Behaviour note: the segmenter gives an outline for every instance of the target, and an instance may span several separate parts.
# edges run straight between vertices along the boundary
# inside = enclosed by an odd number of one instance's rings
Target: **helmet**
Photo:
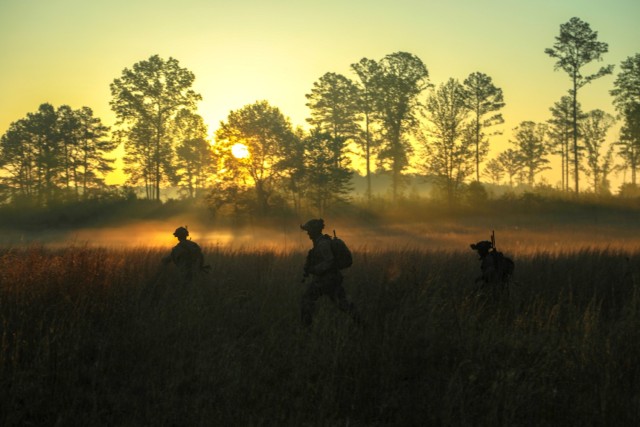
[[[300,225],[300,228],[308,232],[311,231],[322,231],[324,228],[324,220],[322,219],[312,219],[308,221],[303,225]]]
[[[174,231],[173,235],[176,237],[181,238],[179,237],[185,238],[190,235],[186,227],[179,227]]]
[[[486,253],[490,252],[488,251],[494,248],[492,242],[488,241],[481,241],[475,244],[471,244],[470,246],[472,250],[476,250],[480,253]]]

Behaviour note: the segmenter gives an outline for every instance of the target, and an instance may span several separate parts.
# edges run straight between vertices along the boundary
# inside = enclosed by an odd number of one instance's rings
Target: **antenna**
[[[492,248],[493,249],[495,250],[496,249],[495,242],[495,232],[496,231],[492,230],[491,240]]]

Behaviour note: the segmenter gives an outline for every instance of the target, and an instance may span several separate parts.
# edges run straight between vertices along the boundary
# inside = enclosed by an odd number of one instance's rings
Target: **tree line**
[[[111,84],[111,107],[117,118],[113,130],[103,125],[87,106],[75,111],[67,106],[41,105],[38,110],[11,124],[0,140],[1,193],[6,203],[31,203],[45,206],[54,202],[109,196],[119,191],[106,185],[103,177],[114,168],[111,152],[121,143],[124,147],[124,170],[129,188],[141,188],[145,198],[160,200],[162,187],[177,186],[184,197],[205,199],[214,210],[267,212],[278,207],[323,211],[350,198],[354,161],[362,164],[367,184],[364,198],[372,200],[372,173],[387,173],[391,180],[390,196],[395,201],[403,192],[409,169],[431,181],[439,195],[453,204],[460,199],[468,187],[482,182],[535,185],[539,174],[550,167],[549,156],[558,155],[561,161],[561,191],[579,194],[581,174],[588,179],[589,189],[598,194],[610,193],[609,175],[618,168],[631,171],[630,185],[635,188],[640,142],[640,53],[623,61],[611,92],[617,117],[600,110],[582,111],[578,95],[589,82],[613,72],[613,65],[605,65],[593,74],[585,74],[584,66],[602,59],[608,48],[584,20],[575,17],[560,26],[560,33],[545,53],[555,60],[555,69],[565,71],[570,79],[569,90],[550,109],[550,119],[544,122],[523,121],[512,130],[509,148],[489,159],[491,137],[501,132],[505,102],[502,89],[486,73],[474,72],[461,81],[452,77],[438,86],[431,83],[425,63],[409,52],[395,52],[378,59],[363,58],[349,66],[350,76],[328,71],[314,82],[307,96],[309,131],[293,124],[277,107],[261,100],[231,112],[215,132],[215,141],[208,141],[208,129],[196,106],[203,97],[192,89],[195,75],[173,58],[166,60],[156,54],[127,68]],[[622,124],[619,140],[607,145],[607,134],[618,119]]]

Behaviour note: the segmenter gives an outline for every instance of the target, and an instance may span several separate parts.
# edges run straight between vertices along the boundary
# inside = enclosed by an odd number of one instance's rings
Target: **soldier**
[[[500,252],[496,250],[495,245],[492,241],[482,241],[470,245],[471,249],[477,251],[481,262],[481,275],[475,279],[475,283],[478,284],[480,289],[495,293],[496,296],[501,295],[508,291],[508,283],[514,269],[514,264],[512,260],[506,257]]]
[[[321,219],[312,219],[299,227],[306,232],[313,243],[313,247],[309,252],[304,265],[304,279],[310,275],[312,278],[301,300],[301,313],[302,321],[305,326],[311,326],[316,302],[322,295],[327,295],[340,310],[349,314],[359,324],[360,319],[353,303],[348,300],[342,283],[343,277],[336,265],[331,245],[331,237],[322,233],[325,222]]]
[[[178,227],[173,234],[179,241],[177,245],[172,249],[171,254],[163,258],[162,262],[166,265],[172,262],[176,265],[180,276],[181,282],[184,285],[190,284],[200,271],[207,271],[210,267],[204,265],[204,257],[201,249],[199,245],[192,241],[187,239],[189,233],[186,227]]]

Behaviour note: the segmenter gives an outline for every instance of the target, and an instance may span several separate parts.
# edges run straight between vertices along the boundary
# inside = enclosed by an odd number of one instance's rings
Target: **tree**
[[[521,157],[515,149],[510,148],[498,154],[497,161],[504,172],[508,175],[509,181],[509,186],[513,187],[513,178],[519,175],[523,167]]]
[[[37,142],[35,137],[31,133],[29,120],[25,118],[12,123],[0,140],[0,156],[3,166],[2,182],[8,189],[10,195],[14,201],[18,200],[32,201],[36,196],[38,192],[38,188],[37,175],[36,171],[38,167],[36,162],[37,150]]]
[[[171,128],[171,135],[177,143],[175,164],[176,172],[175,178],[178,186],[182,188],[189,198],[195,198],[205,189],[210,176],[216,172],[216,167],[214,151],[207,139],[207,128],[201,116],[185,109],[177,113]]]
[[[603,54],[608,52],[608,43],[596,41],[598,33],[590,28],[589,24],[574,16],[566,23],[560,25],[560,35],[555,38],[556,42],[553,47],[544,50],[550,57],[558,59],[553,69],[561,69],[569,75],[573,86],[570,92],[572,99],[573,150],[575,193],[579,193],[579,164],[578,141],[578,113],[577,98],[578,90],[595,79],[612,73],[614,65],[608,65],[600,68],[596,73],[588,75],[582,75],[581,68],[595,60],[601,61]]]
[[[331,144],[325,144],[324,148],[331,148],[334,152],[329,156],[335,163],[332,168],[340,169],[348,162],[344,152],[348,140],[354,139],[358,133],[359,112],[358,107],[358,88],[353,82],[341,74],[331,73],[326,73],[318,81],[313,84],[313,89],[306,96],[309,101],[307,105],[311,111],[311,117],[306,120],[313,126],[318,135],[324,136],[316,141],[322,141],[327,137],[332,139]]]
[[[105,186],[104,176],[113,170],[114,159],[106,156],[117,147],[117,142],[108,137],[109,127],[103,125],[101,119],[94,116],[91,108],[83,107],[74,111],[75,120],[78,125],[74,133],[74,150],[72,163],[74,167],[73,175],[76,187],[81,189],[84,198],[89,197],[90,193]]]
[[[469,110],[467,105],[463,86],[456,79],[450,79],[444,84],[439,86],[433,94],[428,97],[425,108],[430,125],[426,135],[421,136],[425,151],[426,166],[422,169],[428,174],[435,177],[438,186],[445,194],[450,205],[459,197],[460,190],[465,180],[473,171],[474,145],[474,129],[467,124]]]
[[[618,147],[618,154],[624,161],[624,167],[631,169],[631,183],[634,188],[637,184],[636,175],[638,167],[640,164],[640,104],[634,106],[630,106],[624,110],[624,120],[620,134],[620,140],[614,144]]]
[[[516,146],[516,153],[518,161],[527,172],[527,181],[530,186],[534,186],[535,176],[542,171],[548,169],[549,160],[544,157],[547,155],[547,147],[545,143],[545,138],[547,131],[547,126],[544,124],[540,124],[530,121],[523,121],[513,131],[513,139],[509,141]]]
[[[597,109],[589,112],[586,118],[581,124],[581,132],[584,141],[586,154],[586,164],[585,173],[591,180],[593,191],[598,194],[609,193],[608,175],[611,171],[613,166],[613,145],[609,146],[603,154],[607,134],[610,128],[614,125],[615,121],[614,117],[601,110]]]
[[[305,173],[304,177],[305,187],[305,194],[320,215],[324,215],[328,207],[332,204],[346,201],[351,188],[350,184],[352,173],[347,164],[338,161],[335,157],[337,153],[335,149],[335,139],[329,134],[313,130],[304,141],[305,153]]]
[[[7,175],[4,180],[5,184],[11,188],[13,199],[27,200],[40,205],[51,204],[58,195],[61,183],[64,178],[64,166],[62,160],[61,140],[58,124],[58,116],[55,108],[51,104],[45,103],[40,105],[36,112],[28,113],[25,118],[11,124],[1,140],[2,148],[2,160]]]
[[[378,116],[376,107],[379,103],[377,100],[380,95],[379,91],[380,69],[378,62],[363,57],[359,62],[351,65],[351,69],[355,72],[359,80],[357,84],[358,89],[358,109],[362,116],[364,122],[362,131],[359,135],[358,140],[364,153],[365,161],[367,189],[366,192],[368,202],[370,202],[372,194],[371,183],[371,160],[374,150],[378,148],[378,142],[374,136],[374,124]]]
[[[320,132],[329,134],[332,139],[344,141],[355,137],[358,132],[359,113],[358,108],[358,88],[351,80],[341,74],[331,73],[326,73],[314,84],[311,93],[305,95],[308,101],[306,105],[311,110],[311,117],[306,121]],[[338,156],[337,161],[343,156]]]
[[[476,181],[480,181],[480,162],[487,156],[489,143],[485,138],[484,129],[504,122],[502,114],[497,112],[505,106],[502,90],[494,85],[491,78],[484,73],[474,72],[469,75],[464,81],[464,97],[466,105],[473,116],[472,122],[473,132],[473,138],[475,146],[475,159]]]
[[[498,160],[498,159],[494,158],[489,160],[486,164],[485,169],[483,175],[489,178],[491,182],[496,185],[500,184],[505,173],[505,170]]]
[[[376,107],[380,114],[380,120],[383,136],[382,146],[379,154],[379,158],[382,164],[391,169],[393,199],[396,200],[402,183],[402,173],[409,163],[408,158],[411,151],[411,144],[408,138],[416,129],[418,124],[419,96],[429,85],[427,68],[419,58],[409,53],[403,52],[398,52],[385,56],[380,62],[380,72],[376,81],[379,86],[379,95]]]
[[[57,126],[58,118],[55,108],[51,104],[45,103],[40,106],[37,112],[27,114],[27,120],[29,124],[29,131],[35,143],[36,153],[36,170],[37,194],[39,203],[44,203],[48,204],[52,203],[57,195],[58,184],[63,176],[62,170],[60,137]]]
[[[295,135],[288,120],[284,116],[277,107],[273,107],[266,101],[259,101],[255,103],[230,112],[226,122],[221,122],[216,134],[216,148],[221,158],[223,168],[227,170],[227,174],[234,173],[247,179],[255,192],[255,199],[258,211],[262,213],[268,212],[270,198],[276,189],[286,164],[287,148],[292,145]],[[234,155],[234,147],[239,145],[246,147],[246,156]]]
[[[304,129],[298,127],[293,130],[294,137],[285,141],[284,151],[287,153],[285,159],[278,165],[281,169],[281,187],[288,198],[290,199],[291,205],[296,213],[300,213],[302,208],[302,204],[306,188],[305,149],[305,145],[308,135]]]
[[[552,118],[548,120],[548,138],[550,154],[558,154],[561,158],[561,185],[563,191],[569,191],[569,181],[571,168],[570,163],[570,154],[573,125],[573,102],[571,96],[564,96],[550,108]],[[583,120],[585,116],[582,112],[581,106],[577,102],[577,116],[579,121]],[[580,158],[584,147],[578,146],[578,154]],[[580,128],[578,128],[578,136],[580,136]]]
[[[160,199],[160,185],[172,177],[172,141],[169,136],[168,128],[177,113],[183,109],[194,110],[197,101],[202,97],[191,89],[195,78],[193,73],[180,66],[178,61],[170,57],[167,61],[154,54],[148,60],[135,63],[132,69],[125,68],[120,78],[115,79],[110,86],[112,98],[110,105],[118,120],[116,125],[123,127],[116,134],[125,140],[125,171],[131,175],[130,179],[133,183],[144,182],[148,198]]]
[[[640,52],[631,57],[626,58],[620,65],[621,70],[614,82],[614,89],[609,92],[614,98],[614,104],[619,112],[623,113],[629,109],[633,109],[635,106],[640,105]]]
[[[614,104],[623,122],[621,132],[620,141],[616,144],[619,149],[618,154],[623,158],[626,167],[631,168],[632,180],[632,185],[636,186],[636,172],[638,165],[640,153],[640,54],[635,54],[634,56],[626,58],[621,64],[621,70],[614,82],[614,89],[609,92],[614,96]]]
[[[34,197],[37,204],[49,204],[63,196],[76,197],[82,192],[83,197],[88,197],[90,191],[104,186],[104,175],[111,170],[112,159],[107,159],[106,154],[115,148],[115,144],[107,136],[109,129],[102,124],[100,119],[93,116],[92,110],[86,106],[76,111],[65,105],[57,109],[45,102],[35,113],[28,113],[27,117],[11,124],[8,130],[3,136],[0,143],[1,149],[0,162],[4,163],[4,169],[7,175],[4,180],[15,201]]]

